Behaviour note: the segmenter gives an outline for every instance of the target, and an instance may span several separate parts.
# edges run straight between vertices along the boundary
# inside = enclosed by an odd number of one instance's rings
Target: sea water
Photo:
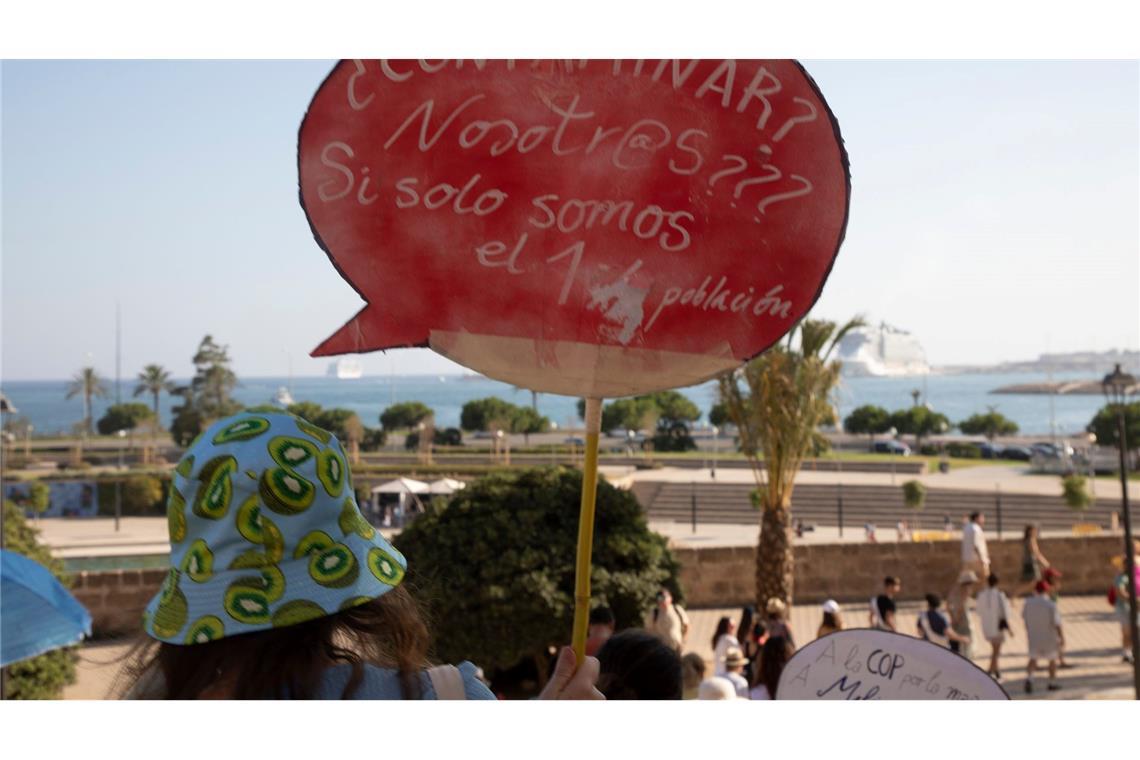
[[[295,401],[312,401],[324,407],[343,407],[355,411],[366,426],[378,426],[381,411],[394,402],[421,401],[434,410],[437,427],[457,426],[464,402],[493,395],[520,406],[532,404],[531,392],[483,377],[398,375],[344,380],[326,377],[272,378],[242,378],[233,396],[246,405],[269,404],[280,387],[288,387]],[[1049,435],[1051,431],[1050,396],[994,394],[990,391],[1006,385],[1047,382],[1041,373],[941,375],[894,378],[844,378],[833,397],[841,418],[862,404],[875,404],[891,411],[911,406],[913,389],[920,391],[919,403],[926,403],[956,423],[993,405],[1002,414],[1016,422],[1024,435]],[[5,381],[2,389],[21,416],[32,422],[36,436],[70,433],[83,416],[82,398],[65,399],[68,381]],[[1100,395],[1064,395],[1053,397],[1052,424],[1059,435],[1080,434],[1104,402]],[[540,393],[537,398],[538,411],[562,429],[581,427],[575,398]],[[715,381],[679,390],[696,403],[703,415],[698,425],[707,424],[707,414],[716,397]],[[108,398],[93,400],[93,417],[97,420],[115,399],[114,381],[108,381]],[[134,380],[122,382],[122,400],[153,404],[149,394],[133,397]],[[170,425],[172,407],[179,401],[163,393],[159,402],[164,425]],[[1057,373],[1052,380],[1093,379],[1082,375]]]

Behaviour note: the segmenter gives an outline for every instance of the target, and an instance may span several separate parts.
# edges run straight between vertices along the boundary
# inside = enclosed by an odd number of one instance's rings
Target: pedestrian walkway
[[[1046,692],[1044,671],[1039,669],[1033,694],[1025,694],[1027,640],[1021,616],[1021,602],[1016,603],[1011,623],[1013,638],[1005,643],[999,662],[1003,686],[1013,699],[1086,699],[1090,698],[1133,699],[1131,666],[1122,661],[1120,626],[1103,596],[1063,597],[1060,602],[1066,646],[1066,658],[1073,667],[1057,671],[1062,689],[1052,692]],[[720,616],[727,615],[739,622],[740,608],[692,610],[688,611],[692,627],[686,649],[702,656],[712,666],[712,637]],[[802,647],[815,639],[821,616],[820,605],[794,605],[790,622],[797,646]],[[901,602],[899,608],[900,633],[914,633],[918,615],[926,606],[921,602]],[[842,612],[845,628],[868,627],[867,605],[844,605]],[[988,668],[991,650],[988,642],[974,644],[973,661],[984,670]],[[974,630],[980,631],[980,622],[974,614]]]
[[[1002,683],[1013,699],[1133,699],[1131,667],[1121,661],[1120,627],[1102,596],[1082,596],[1061,598],[1067,658],[1074,667],[1059,671],[1060,691],[1045,692],[1043,676],[1038,675],[1037,688],[1031,695],[1024,692],[1026,668],[1026,637],[1018,604],[1011,621],[1014,636],[1005,646],[999,662],[1003,678]],[[86,644],[81,648],[77,683],[64,689],[64,699],[104,699],[123,664],[122,658],[133,642],[118,640]],[[739,621],[740,608],[688,610],[692,626],[686,650],[698,653],[712,666],[712,635],[721,616],[727,615]],[[790,622],[798,646],[804,646],[815,638],[821,615],[819,605],[793,606]],[[898,617],[904,633],[912,633],[923,605],[918,602],[899,603]],[[842,612],[846,628],[867,627],[867,610],[865,605],[846,605]],[[988,667],[990,649],[988,643],[975,644],[974,662],[984,669]],[[980,623],[975,617],[975,629],[980,631]]]

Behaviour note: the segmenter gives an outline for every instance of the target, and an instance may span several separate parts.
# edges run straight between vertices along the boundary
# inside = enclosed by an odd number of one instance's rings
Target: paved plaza
[[[1066,656],[1074,667],[1059,671],[1060,691],[1048,692],[1043,689],[1044,679],[1038,674],[1035,692],[1027,695],[1023,690],[1026,668],[1026,638],[1018,607],[1011,622],[1015,637],[1005,646],[1000,662],[1003,685],[1014,699],[1132,699],[1131,668],[1121,661],[1120,627],[1103,597],[1062,597],[1061,604],[1066,642]],[[65,699],[105,699],[122,664],[122,658],[132,642],[120,641],[90,643],[82,648],[77,683],[65,689]],[[712,653],[711,638],[719,618],[724,614],[739,620],[740,609],[690,610],[692,626],[688,649],[702,655],[711,666]],[[790,618],[797,645],[802,646],[814,639],[820,618],[819,605],[796,605]],[[899,618],[904,633],[912,630],[921,606],[919,602],[899,604]],[[866,607],[849,605],[842,611],[847,627],[860,627],[868,624]],[[974,661],[984,669],[988,666],[989,645],[976,646]]]

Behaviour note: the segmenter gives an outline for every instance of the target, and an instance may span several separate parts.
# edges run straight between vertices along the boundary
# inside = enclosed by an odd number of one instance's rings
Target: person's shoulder
[[[349,699],[360,700],[399,700],[405,698],[398,671],[366,663],[362,668],[362,679]],[[323,675],[317,696],[321,699],[341,699],[345,688],[352,677],[353,667],[348,664],[340,664],[327,669]],[[494,696],[483,682],[478,679],[479,671],[475,664],[465,661],[456,666],[463,679],[465,698],[469,700],[495,700]],[[436,694],[426,671],[420,671],[420,683],[423,699],[437,699]]]
[[[457,667],[464,680],[465,695],[467,700],[495,700],[496,698],[489,688],[480,678],[482,671],[470,661],[462,661]]]

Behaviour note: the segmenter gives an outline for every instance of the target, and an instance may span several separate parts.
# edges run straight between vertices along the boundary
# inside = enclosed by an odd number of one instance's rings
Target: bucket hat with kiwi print
[[[149,635],[166,643],[192,645],[234,635],[301,623],[367,602],[388,592],[403,580],[407,561],[360,515],[344,450],[333,434],[285,412],[250,410],[214,423],[194,441],[175,469],[167,508],[171,548],[171,566],[163,585],[144,611],[144,628]]]

